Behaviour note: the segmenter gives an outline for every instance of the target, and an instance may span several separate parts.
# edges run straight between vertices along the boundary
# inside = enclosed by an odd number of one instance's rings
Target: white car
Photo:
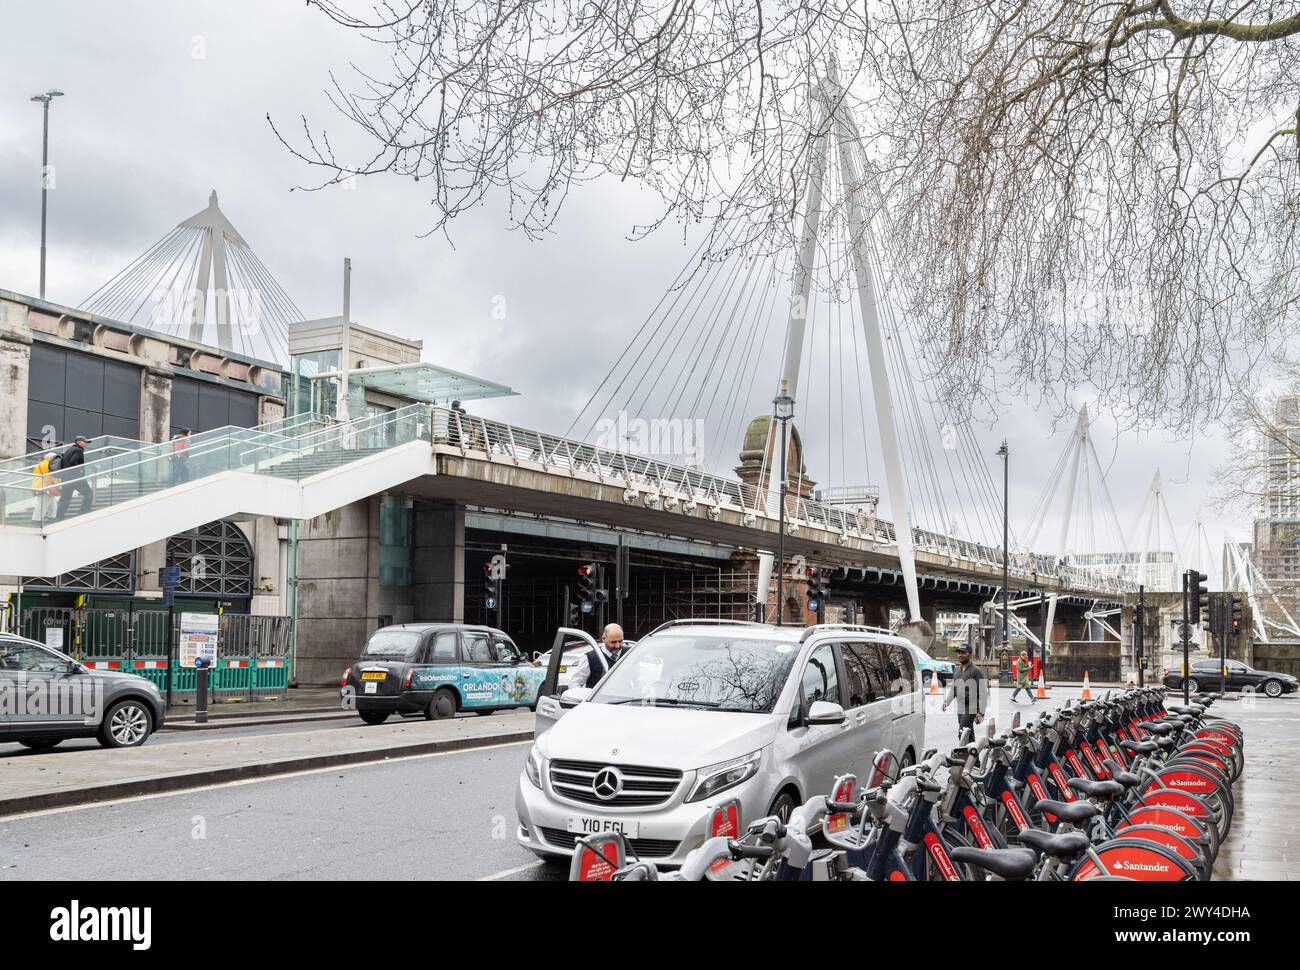
[[[565,644],[558,673],[558,691],[562,693],[570,686],[573,671],[579,659],[593,648],[589,645],[581,642]],[[535,657],[535,663],[543,668],[548,667],[552,652],[549,650]]]
[[[785,818],[810,795],[829,791],[836,776],[849,771],[868,779],[875,752],[888,747],[905,764],[914,763],[924,743],[925,714],[914,661],[905,640],[878,628],[842,626],[784,627],[738,622],[677,621],[657,629],[623,657],[595,689],[579,688],[538,701],[537,738],[525,761],[517,789],[518,842],[540,856],[571,856],[579,835],[622,831],[639,857],[672,866],[703,841],[713,807],[738,800],[741,826],[772,813]]]

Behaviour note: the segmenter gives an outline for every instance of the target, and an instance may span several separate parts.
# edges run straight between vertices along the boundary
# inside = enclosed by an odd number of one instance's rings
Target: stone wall
[[[1253,645],[1253,657],[1249,662],[1257,669],[1287,673],[1300,678],[1300,642],[1296,641],[1266,643],[1256,641]]]
[[[379,584],[380,496],[375,496],[311,519],[300,526],[298,548],[298,618],[296,682],[305,686],[337,683],[342,670],[356,661],[367,638],[382,624],[427,621],[461,622],[464,618],[464,509],[450,504],[415,502],[413,563],[414,583],[410,586],[383,586]]]
[[[1046,673],[1047,679],[1052,682],[1081,682],[1086,671],[1092,683],[1116,683],[1122,681],[1121,664],[1121,644],[1114,640],[1099,641],[1069,641],[1051,644]]]

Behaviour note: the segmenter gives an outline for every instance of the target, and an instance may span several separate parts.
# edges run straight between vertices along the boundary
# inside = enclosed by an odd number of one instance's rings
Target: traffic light
[[[566,601],[566,625],[573,628],[580,628],[581,620],[581,608],[580,604],[572,601]]]
[[[814,567],[805,567],[805,574],[807,585],[807,607],[809,611],[816,613],[820,617],[829,597],[829,590],[823,577],[821,569]]]
[[[1190,595],[1189,619],[1194,627],[1203,623],[1209,610],[1209,594],[1207,586],[1208,576],[1195,570],[1188,570],[1188,584]]]
[[[495,608],[499,597],[500,589],[500,582],[494,575],[494,570],[491,563],[486,563],[483,568],[483,585],[486,608],[490,610]]]
[[[590,606],[585,604],[594,604],[596,600],[597,565],[593,563],[588,563],[578,568],[579,581],[578,586],[579,603],[587,607],[582,612],[591,612]]]
[[[1241,597],[1231,596],[1230,632],[1234,636],[1241,634],[1243,623],[1243,605]]]

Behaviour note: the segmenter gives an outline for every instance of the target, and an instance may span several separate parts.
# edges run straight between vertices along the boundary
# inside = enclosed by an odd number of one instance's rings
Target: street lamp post
[[[777,577],[777,621],[779,625],[784,620],[784,600],[783,585],[785,562],[784,550],[787,461],[786,449],[787,423],[793,417],[795,400],[788,394],[788,380],[782,379],[780,387],[780,392],[774,400],[774,415],[781,425],[779,509],[778,522]]]
[[[1003,459],[1004,469],[1003,573],[1002,596],[1003,603],[1002,616],[1002,629],[1001,644],[1004,649],[1009,646],[1008,624],[1009,600],[1009,448],[1006,440],[1004,439],[997,453]]]
[[[48,139],[50,102],[56,97],[63,96],[63,91],[52,90],[31,97],[31,101],[43,104],[43,135],[41,227],[39,286],[39,297],[44,300],[46,292],[46,242],[48,171]]]

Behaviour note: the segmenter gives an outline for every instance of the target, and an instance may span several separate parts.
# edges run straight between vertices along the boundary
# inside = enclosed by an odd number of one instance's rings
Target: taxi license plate
[[[385,680],[387,676],[387,672],[383,671],[373,671],[369,672],[363,672],[361,675],[361,680],[366,681],[380,681]]]
[[[597,835],[615,832],[619,833],[628,838],[637,838],[639,833],[639,822],[632,820],[607,819],[588,817],[570,816],[567,820],[567,832],[585,835]]]
[[[371,682],[364,684],[364,692],[367,694],[376,694],[377,690],[378,684],[374,682]]]

